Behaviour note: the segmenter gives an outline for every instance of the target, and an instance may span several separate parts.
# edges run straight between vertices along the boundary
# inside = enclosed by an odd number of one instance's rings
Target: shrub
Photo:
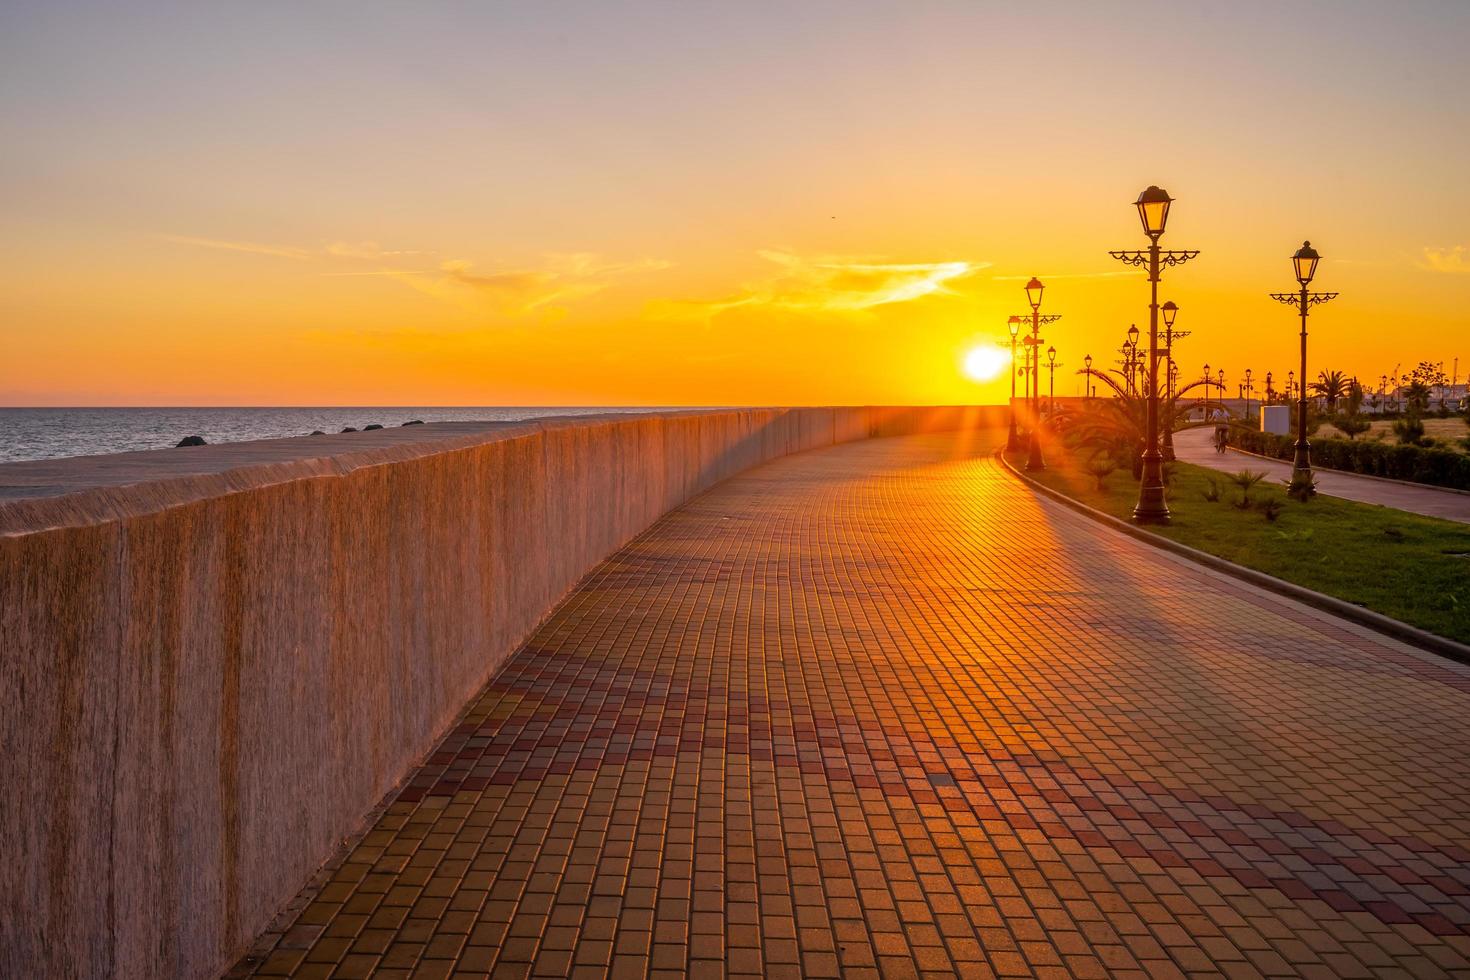
[[[1357,435],[1367,431],[1371,428],[1371,421],[1359,414],[1345,414],[1335,419],[1332,424],[1352,441]]]
[[[1251,503],[1249,496],[1251,489],[1264,479],[1266,474],[1260,471],[1242,470],[1230,476],[1231,481],[1235,483],[1242,491],[1241,500],[1234,505],[1241,510],[1250,509]]]
[[[1265,517],[1268,522],[1275,522],[1284,508],[1285,504],[1281,498],[1273,496],[1261,500],[1256,504],[1257,508]]]
[[[1102,493],[1105,488],[1106,478],[1117,469],[1117,463],[1109,457],[1100,455],[1089,461],[1086,468],[1089,473],[1094,478],[1097,492]]]
[[[1207,502],[1218,502],[1221,494],[1220,485],[1214,477],[1205,477],[1208,488],[1201,491],[1204,498]]]
[[[1313,465],[1332,469],[1461,489],[1470,489],[1470,457],[1447,449],[1373,441],[1319,440],[1311,446]],[[1294,438],[1267,433],[1232,430],[1232,442],[1240,448],[1267,457],[1290,461],[1294,452]]]
[[[1425,428],[1421,419],[1416,415],[1410,415],[1394,422],[1392,428],[1400,444],[1405,445],[1422,445],[1424,441]]]

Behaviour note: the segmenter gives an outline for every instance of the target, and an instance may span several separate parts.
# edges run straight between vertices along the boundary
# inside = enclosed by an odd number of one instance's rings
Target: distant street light
[[[1272,372],[1268,371],[1265,379],[1266,385],[1266,399],[1268,403],[1274,399],[1273,380]]]
[[[1174,418],[1174,390],[1175,372],[1173,367],[1172,346],[1174,341],[1188,335],[1186,331],[1174,331],[1174,324],[1178,314],[1179,307],[1172,301],[1166,301],[1161,308],[1165,326],[1165,343],[1164,360],[1166,365],[1165,402],[1169,409],[1169,415],[1163,428],[1162,439],[1162,456],[1165,461],[1174,461],[1176,457],[1172,437]]]
[[[1089,354],[1085,356],[1084,361],[1087,373],[1085,375],[1085,392],[1088,399],[1092,398],[1092,378],[1091,371],[1093,360],[1092,356]]]
[[[1126,360],[1125,364],[1126,378],[1129,391],[1133,393],[1136,389],[1136,371],[1139,361],[1137,354],[1139,332],[1136,325],[1130,325],[1124,351]]]
[[[1058,314],[1042,316],[1039,312],[1045,287],[1038,278],[1034,277],[1025,285],[1028,302],[1031,307],[1032,334],[1023,341],[1029,349],[1028,363],[1033,381],[1031,388],[1032,395],[1030,405],[1031,423],[1029,431],[1029,451],[1026,469],[1032,472],[1046,469],[1041,447],[1039,387],[1040,345],[1044,342],[1039,333],[1041,324],[1055,322],[1062,317]]]
[[[1210,366],[1207,362],[1203,368],[1204,392],[1205,400],[1204,415],[1205,421],[1213,417],[1213,411],[1210,405],[1210,392],[1209,388],[1210,382]]]
[[[1247,421],[1251,417],[1250,406],[1252,392],[1253,394],[1252,375],[1252,370],[1247,368],[1244,373],[1245,383],[1244,381],[1245,405],[1245,414]]]
[[[1293,268],[1300,287],[1298,293],[1274,293],[1270,296],[1283,304],[1297,306],[1300,318],[1300,364],[1302,383],[1299,392],[1297,430],[1290,492],[1305,497],[1314,493],[1309,444],[1307,438],[1307,322],[1310,307],[1328,302],[1337,297],[1338,293],[1310,293],[1308,288],[1320,259],[1319,253],[1312,248],[1309,241],[1304,241],[1303,246],[1292,255]]]
[[[1151,185],[1140,194],[1135,203],[1143,229],[1150,241],[1148,251],[1110,251],[1111,256],[1130,265],[1147,268],[1151,291],[1150,314],[1150,344],[1145,376],[1147,404],[1142,474],[1138,502],[1132,515],[1136,522],[1162,524],[1169,520],[1162,474],[1162,457],[1159,446],[1158,324],[1159,316],[1158,287],[1162,267],[1179,265],[1196,257],[1199,250],[1162,251],[1158,243],[1165,230],[1172,199],[1164,189]]]
[[[1011,346],[1011,369],[1010,373],[1011,389],[1009,420],[1009,429],[1006,447],[1007,451],[1013,451],[1019,448],[1019,441],[1016,422],[1016,378],[1017,374],[1016,355],[1017,339],[1021,321],[1018,316],[1010,316],[1007,322]]]
[[[1051,418],[1055,416],[1055,403],[1054,386],[1055,370],[1058,365],[1057,360],[1057,352],[1055,346],[1050,346],[1047,352],[1048,356],[1049,378],[1049,404],[1048,417]]]

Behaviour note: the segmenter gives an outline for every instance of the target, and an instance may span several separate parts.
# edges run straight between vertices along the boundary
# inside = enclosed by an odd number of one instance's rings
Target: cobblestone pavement
[[[1360,502],[1380,505],[1432,517],[1470,524],[1470,495],[1432,486],[1399,481],[1367,477],[1357,474],[1316,467],[1313,472],[1320,493]],[[1182,461],[1232,473],[1245,469],[1266,472],[1270,481],[1289,482],[1292,472],[1292,464],[1241,452],[1232,448],[1224,454],[1215,453],[1213,442],[1213,429],[1199,428],[1176,433],[1174,437],[1177,458]]]
[[[786,458],[725,483],[672,514],[594,571],[499,674],[283,932],[267,936],[240,972],[303,976],[875,976],[1470,975],[1470,671],[1152,550],[1035,496],[999,469],[979,435],[874,440]]]

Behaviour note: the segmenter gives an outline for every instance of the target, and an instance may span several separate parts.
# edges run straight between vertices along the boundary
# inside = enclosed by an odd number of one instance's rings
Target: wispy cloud
[[[1034,276],[1044,282],[1059,279],[1088,279],[1134,277],[1146,275],[1143,270],[1121,269],[1113,271],[1074,273],[1045,273]],[[1033,275],[1009,275],[1007,276],[992,276],[992,281],[1029,281]]]
[[[382,249],[377,242],[364,242],[352,243],[340,241],[327,245],[324,251],[329,255],[336,257],[375,260],[423,254],[417,250],[404,250]]]
[[[768,278],[743,285],[738,292],[716,300],[663,300],[648,304],[648,316],[669,319],[705,319],[730,310],[751,307],[814,314],[818,313],[861,314],[881,306],[912,301],[938,294],[953,293],[947,283],[972,275],[990,264],[958,260],[926,263],[897,263],[865,257],[803,257],[787,251],[765,250],[757,254],[779,268]]]
[[[604,291],[624,276],[668,268],[670,263],[662,260],[646,259],[628,262],[611,262],[591,253],[557,253],[545,256],[540,266],[481,271],[465,259],[443,262],[431,278],[409,273],[384,272],[400,279],[412,288],[470,310],[484,309],[507,316],[520,316],[540,312],[556,315],[565,312],[565,305]]]
[[[416,255],[427,265],[433,251],[384,248],[377,243],[336,241],[316,249],[164,234],[164,239],[178,244],[321,263],[327,266],[316,274],[325,277],[367,277],[392,279],[420,292],[472,312],[492,312],[513,317],[536,313],[554,316],[565,313],[565,305],[606,290],[623,276],[668,268],[671,263],[662,260],[610,261],[592,252],[549,253],[536,265],[480,271],[469,261],[457,259],[414,269]],[[369,263],[377,268],[362,268]]]
[[[307,260],[313,258],[313,253],[309,250],[288,246],[281,246],[247,242],[230,241],[177,235],[161,235],[164,240],[179,244],[205,248],[238,252],[298,260]]]
[[[1470,249],[1463,245],[1458,245],[1447,248],[1426,247],[1422,250],[1423,260],[1419,267],[1433,271],[1460,274],[1470,273]]]

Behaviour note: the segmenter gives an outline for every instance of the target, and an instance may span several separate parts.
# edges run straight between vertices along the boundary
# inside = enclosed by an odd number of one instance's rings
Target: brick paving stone
[[[595,569],[482,692],[356,844],[302,900],[297,918],[266,938],[235,974],[314,976],[876,976],[1465,975],[1470,968],[1470,671],[1148,548],[1035,496],[996,466],[988,434],[873,440],[789,457],[730,480],[679,509]]]

